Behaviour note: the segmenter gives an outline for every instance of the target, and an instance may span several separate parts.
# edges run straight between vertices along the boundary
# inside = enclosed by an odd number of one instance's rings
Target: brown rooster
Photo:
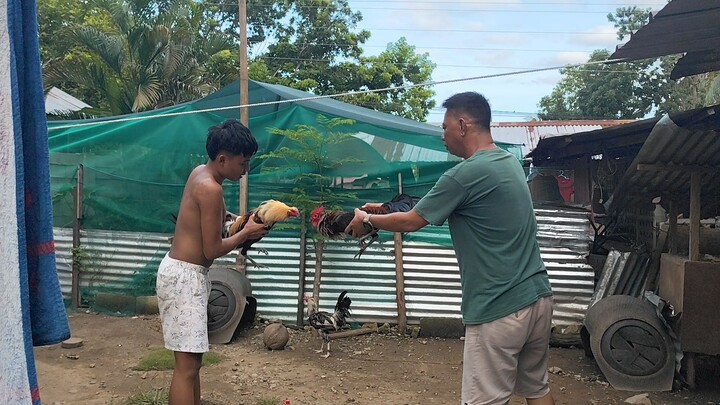
[[[322,206],[318,206],[311,213],[311,223],[317,230],[319,234],[331,239],[341,239],[347,236],[344,232],[354,217],[354,211],[342,211],[338,210],[328,211]],[[406,212],[411,210],[420,199],[403,193],[396,196],[391,201],[381,204],[367,204],[360,209],[370,214],[387,214],[395,212]],[[363,224],[368,234],[359,241],[360,250],[355,256],[356,259],[360,257],[367,248],[378,239],[378,230],[367,224]]]
[[[223,229],[223,233],[222,237],[226,238],[240,231],[246,224],[252,215],[254,222],[264,224],[266,229],[270,229],[278,222],[286,220],[290,217],[299,217],[299,210],[295,207],[291,207],[279,201],[273,200],[266,200],[260,204],[257,208],[244,215],[238,216],[233,219],[230,214],[226,215],[226,220]],[[256,250],[261,253],[268,254],[267,250],[250,247],[261,239],[258,239],[251,239],[247,240],[239,246],[241,254],[256,267],[266,267],[260,265],[247,255],[248,250]]]

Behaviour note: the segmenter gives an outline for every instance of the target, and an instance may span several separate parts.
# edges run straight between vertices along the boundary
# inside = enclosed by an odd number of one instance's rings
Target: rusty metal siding
[[[514,122],[491,123],[491,128],[494,139],[503,142],[513,143],[522,145],[523,157],[536,148],[540,140],[544,139],[610,127],[630,122],[632,120],[571,120],[567,121],[560,120],[556,121]]]

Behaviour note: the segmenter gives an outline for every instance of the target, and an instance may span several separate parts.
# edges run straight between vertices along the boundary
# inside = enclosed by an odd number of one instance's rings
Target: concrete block
[[[419,337],[430,337],[453,338],[459,338],[465,335],[465,327],[460,318],[422,318],[420,321],[420,326]]]
[[[157,298],[157,296],[153,295],[151,296],[140,296],[136,297],[136,314],[158,314],[159,312]]]

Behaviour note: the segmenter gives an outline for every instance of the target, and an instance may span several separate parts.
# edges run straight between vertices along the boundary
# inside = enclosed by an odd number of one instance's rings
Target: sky
[[[617,39],[615,26],[607,20],[607,13],[613,13],[619,7],[635,5],[657,11],[667,2],[662,0],[479,0],[348,0],[351,8],[362,13],[364,19],[357,27],[371,31],[371,37],[364,45],[365,55],[376,55],[386,49],[387,45],[403,37],[421,53],[428,53],[430,60],[437,65],[431,80],[441,81],[476,77],[586,62],[593,51],[600,48],[614,51],[616,46],[624,42]],[[426,120],[431,123],[441,122],[445,110],[440,107],[444,100],[453,94],[465,91],[477,91],[486,96],[490,103],[494,122],[528,121],[539,109],[538,104],[542,96],[549,95],[561,78],[559,70],[546,71],[434,85],[436,105]]]

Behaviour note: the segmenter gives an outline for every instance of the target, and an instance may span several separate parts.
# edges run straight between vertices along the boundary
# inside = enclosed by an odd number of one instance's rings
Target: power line
[[[352,0],[348,3],[381,3],[385,4],[390,3],[395,3],[418,4],[422,3],[437,4],[437,0]],[[641,5],[624,3],[589,3],[585,2],[580,5],[587,6],[603,6],[630,7],[635,6],[639,7],[650,6],[658,6],[667,4],[661,2]],[[466,1],[453,1],[443,2],[443,4],[465,4],[488,5],[510,5],[506,2],[483,2],[476,0],[470,0]],[[567,2],[550,2],[546,1],[536,2],[530,2],[524,1],[521,5],[579,5],[578,3],[573,1]]]
[[[405,31],[438,32],[450,32],[473,33],[491,33],[514,34],[551,34],[553,35],[558,34],[563,35],[567,34],[574,35],[616,35],[616,33],[587,32],[561,31],[525,31],[503,30],[477,30],[455,29],[437,29],[415,28],[403,28],[400,27],[396,28],[362,28],[369,31]]]
[[[180,112],[151,116],[118,118],[104,121],[97,121],[85,123],[62,125],[50,128],[49,131],[55,130],[113,123],[173,117],[177,116],[219,111],[274,105],[331,98],[356,95],[400,90],[418,87],[436,86],[437,85],[493,78],[510,76],[575,67],[603,64],[617,62],[622,60],[605,60],[599,61],[588,62],[572,65],[556,66],[541,68],[531,69],[518,72],[508,72],[463,78],[429,82],[377,89],[353,91],[329,95],[320,95],[293,99],[273,101],[242,105],[238,105]]]
[[[607,11],[568,10],[530,10],[504,9],[481,9],[477,8],[471,9],[459,9],[437,8],[417,8],[387,7],[368,7],[362,6],[355,9],[356,10],[408,11],[432,11],[455,12],[482,12],[505,13],[544,13],[567,14],[607,14]],[[236,7],[236,3],[214,3],[208,2],[204,4],[226,7]],[[315,6],[301,6],[295,5],[296,8],[327,8],[327,5]],[[273,8],[275,5],[258,5],[256,6],[267,8]],[[481,6],[483,3],[479,3]]]
[[[501,66],[479,65],[463,65],[435,64],[435,66],[445,67],[466,68],[498,69],[509,69],[524,70],[533,69],[536,67],[517,67]],[[273,57],[259,56],[258,59],[282,60],[302,62],[308,62],[329,63],[334,62],[333,60],[325,59],[297,58],[283,57]],[[618,70],[596,69],[577,69],[581,71],[612,73],[638,73],[634,70]],[[402,66],[408,65],[407,63],[395,62],[384,62],[391,65]]]

